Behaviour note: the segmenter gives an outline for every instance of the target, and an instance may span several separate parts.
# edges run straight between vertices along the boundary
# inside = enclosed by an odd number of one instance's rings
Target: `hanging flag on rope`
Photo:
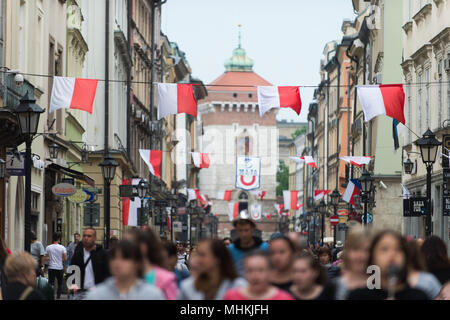
[[[297,86],[258,86],[257,88],[258,102],[260,114],[261,117],[268,111],[273,108],[290,108],[294,110],[299,116],[300,114],[302,105],[299,87]]]
[[[237,202],[233,202],[235,203],[229,203],[229,221],[232,221],[238,217],[239,211],[239,203]]]
[[[270,220],[272,215],[272,213],[267,213],[269,214],[265,214],[266,219]]]
[[[203,195],[200,194],[199,189],[189,189],[189,188],[187,189],[188,201],[197,200],[199,200],[204,204],[208,202],[208,200],[207,196]]]
[[[171,216],[171,212],[167,212],[167,221],[168,231],[170,234],[171,230],[171,218],[172,220]]]
[[[411,194],[407,188],[402,184],[401,183],[402,189],[402,195],[403,199],[409,199],[411,196]]]
[[[193,89],[193,85],[191,84],[158,83],[158,95],[159,99],[158,108],[158,120],[159,120],[169,115],[174,114],[186,113],[191,115],[197,118],[197,105],[194,94]]]
[[[298,204],[298,192],[300,191],[294,191],[284,190],[283,193],[284,204],[284,208],[287,210],[298,210],[302,205],[303,204]]]
[[[248,191],[261,188],[260,187],[261,160],[261,158],[257,157],[238,156],[236,166],[236,182],[235,187],[241,189]]]
[[[218,191],[217,198],[217,199],[227,201],[231,201],[231,197],[233,190],[227,190],[223,191]]]
[[[355,195],[359,195],[360,194],[361,186],[358,180],[356,179],[350,179],[350,181],[349,181],[346,189],[342,198],[344,201],[353,205],[355,205],[354,200]]]
[[[161,178],[161,171],[162,151],[160,150],[155,150],[139,149],[140,156],[147,165],[148,166],[151,173],[156,176],[160,178]]]
[[[277,210],[277,214],[280,216],[282,216],[282,212],[284,208],[284,204],[274,204],[275,209]]]
[[[133,201],[128,197],[122,197],[121,201],[122,203],[122,222],[124,226],[138,226],[137,210],[141,207],[141,202],[139,198],[135,197]],[[138,185],[141,179],[139,178],[134,178],[131,182],[132,185]],[[129,179],[123,179],[122,182],[123,185],[129,185],[130,183]]]
[[[257,190],[255,191],[251,191],[251,194],[259,198],[260,198],[260,199],[262,202],[265,195],[266,195],[266,191]]]
[[[261,204],[255,203],[253,203],[250,208],[251,218],[254,220],[261,220],[262,208]]]
[[[87,79],[64,77],[55,76],[53,80],[53,85],[50,103],[50,107],[49,112],[51,113],[56,110],[63,108],[78,109],[88,112],[92,114],[93,110],[93,104],[95,97],[98,81],[95,79]]]
[[[393,119],[393,134],[394,146],[394,150],[397,150],[399,147],[398,127],[399,122],[395,119]]]
[[[365,123],[377,116],[383,114],[396,120],[405,125],[404,109],[405,97],[402,84],[389,84],[387,85],[363,85],[357,86],[357,93],[364,113]]]
[[[290,156],[289,158],[297,163],[300,163],[305,162],[307,166],[308,165],[314,167],[316,170],[317,168],[316,164],[312,156],[299,156],[293,157],[295,156]]]
[[[206,153],[195,152],[191,152],[193,160],[195,166],[199,168],[209,168],[210,162],[209,155]]]
[[[314,201],[318,201],[324,197],[326,195],[332,191],[328,190],[315,190],[314,193]]]
[[[365,165],[369,164],[372,158],[373,157],[367,156],[342,156],[344,157],[340,157],[340,159],[346,162],[359,167],[362,168],[364,164]]]

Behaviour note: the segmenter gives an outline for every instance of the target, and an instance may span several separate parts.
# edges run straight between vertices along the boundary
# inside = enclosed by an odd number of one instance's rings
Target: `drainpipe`
[[[329,116],[329,90],[330,82],[329,73],[327,70],[327,81],[326,79],[327,87],[327,102],[326,113],[324,117],[324,138],[325,136],[324,143],[324,171],[323,169],[324,177],[324,184],[323,186],[324,190],[328,190],[328,178],[327,180],[328,174],[328,134],[329,128],[328,124]]]
[[[337,150],[337,154],[336,181],[336,189],[339,190],[339,151],[340,153],[339,146],[339,141],[340,143],[339,136],[339,124],[340,104],[340,87],[341,69],[341,65],[337,57],[336,59],[335,59],[337,66],[338,70],[337,68],[338,73],[337,78],[337,111],[336,115],[337,121],[336,144]],[[338,54],[339,47],[341,46],[338,46],[337,52]]]
[[[363,71],[363,85],[367,84],[366,83],[366,77],[367,59],[367,54],[366,56],[367,48],[367,44],[364,44],[364,57],[363,62],[364,60]],[[366,126],[363,119],[363,126],[362,124],[363,132],[363,156],[366,156],[366,137],[367,133],[366,130]]]
[[[356,118],[357,104],[357,91],[356,87],[358,84],[358,73],[357,75],[359,68],[359,60],[349,53],[352,44],[347,47],[346,53],[347,57],[351,59],[356,64],[355,75],[354,88],[355,86],[354,95],[354,99],[353,112],[352,119],[353,117],[352,123],[355,123]],[[355,143],[353,137],[352,140],[351,155],[354,156],[354,147]],[[354,177],[354,174],[353,165],[351,168],[351,179],[355,178]]]
[[[131,64],[130,67],[126,69],[127,75],[127,133],[127,153],[130,160],[132,159],[131,154],[131,137],[130,133],[131,123],[131,68]],[[129,57],[131,57],[131,27],[132,5],[132,0],[127,0],[127,49]]]
[[[105,115],[104,122],[105,120],[104,143],[104,151],[105,157],[108,153],[109,145],[109,26],[109,21],[110,15],[109,13],[110,1],[106,0],[105,13]]]

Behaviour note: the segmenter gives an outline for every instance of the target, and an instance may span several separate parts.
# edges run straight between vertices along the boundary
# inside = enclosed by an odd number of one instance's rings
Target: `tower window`
[[[236,98],[237,98],[237,93],[233,93],[233,97]]]
[[[247,96],[250,98],[252,98],[252,94],[251,93]]]

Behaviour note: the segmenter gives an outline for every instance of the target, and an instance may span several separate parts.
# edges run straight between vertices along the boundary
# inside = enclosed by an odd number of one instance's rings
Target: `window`
[[[442,109],[443,105],[442,100],[442,61],[441,59],[438,63],[438,75],[439,79],[438,92],[438,123],[437,127],[439,128],[442,122]]]
[[[422,114],[422,76],[420,73],[418,76],[418,83],[417,102],[417,130],[419,133],[420,135],[422,132],[422,128],[421,123],[422,125],[422,118],[421,120]]]
[[[233,93],[233,97],[236,98],[237,98],[237,93]]]
[[[252,94],[251,93],[248,95],[250,99],[251,97],[252,99]]]
[[[242,155],[249,156],[250,154],[250,137],[248,136],[242,136],[237,138],[237,155]]]

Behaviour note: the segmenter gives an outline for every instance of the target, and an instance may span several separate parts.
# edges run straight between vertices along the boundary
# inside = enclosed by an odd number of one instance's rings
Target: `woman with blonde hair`
[[[367,278],[368,276],[366,272],[368,257],[369,259],[369,249],[371,241],[371,238],[369,233],[361,227],[353,227],[347,235],[344,247],[340,257],[343,261],[340,265],[341,269],[341,275],[333,280],[336,289],[335,298],[337,300],[346,300],[350,291],[359,288],[367,286]]]

